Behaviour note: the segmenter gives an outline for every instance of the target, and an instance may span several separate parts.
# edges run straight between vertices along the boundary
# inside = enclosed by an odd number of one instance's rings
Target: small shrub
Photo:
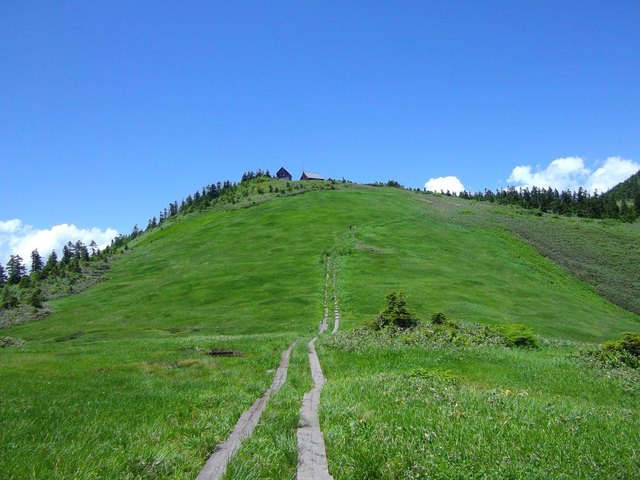
[[[614,342],[605,342],[603,346],[604,350],[617,351],[622,351],[626,352],[631,355],[636,357],[640,357],[640,332],[624,332],[620,339]]]
[[[378,329],[386,327],[394,327],[400,329],[405,329],[414,327],[418,325],[419,321],[418,317],[406,307],[406,300],[403,292],[390,292],[386,298],[386,305],[373,322],[374,329]]]
[[[626,367],[633,369],[638,369],[640,365],[640,359],[624,350],[620,350],[610,349],[608,345],[603,345],[602,348],[590,349],[581,352],[578,356],[589,363],[601,368],[608,369],[620,369]]]
[[[33,307],[37,309],[39,309],[43,308],[43,296],[42,291],[40,287],[36,287],[31,293],[29,296],[29,304]]]
[[[640,332],[625,332],[618,341],[610,341],[604,342],[601,348],[597,350],[586,352],[586,355],[596,359],[601,366],[612,368],[617,368],[623,365],[636,369],[640,366]]]
[[[512,347],[539,348],[539,343],[532,330],[528,327],[522,324],[516,323],[506,324],[499,327],[499,333],[507,346]]]
[[[24,345],[25,341],[23,340],[7,336],[3,337],[0,337],[0,348],[19,347]]]
[[[442,312],[437,312],[431,315],[431,322],[436,325],[442,325],[446,323],[447,321],[446,315]]]

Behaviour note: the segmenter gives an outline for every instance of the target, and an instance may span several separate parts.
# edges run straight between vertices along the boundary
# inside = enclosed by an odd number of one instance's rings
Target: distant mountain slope
[[[612,197],[617,200],[629,200],[634,199],[636,195],[640,192],[640,170],[626,180],[620,183],[608,191],[604,194]]]
[[[486,229],[505,229],[531,245],[540,253],[556,262],[573,275],[589,283],[600,294],[614,303],[640,315],[640,222],[628,223],[607,219],[603,220],[555,215],[540,215],[535,211],[515,206],[506,206],[442,196],[431,196],[431,200],[441,214],[449,222]]]

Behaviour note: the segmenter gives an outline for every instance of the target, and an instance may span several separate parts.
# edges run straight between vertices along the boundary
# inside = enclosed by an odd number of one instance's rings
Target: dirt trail
[[[251,435],[261,416],[271,396],[280,389],[286,379],[289,364],[290,354],[296,342],[294,342],[283,352],[280,364],[277,370],[270,388],[248,409],[241,415],[233,430],[226,440],[217,446],[215,450],[206,463],[196,480],[213,480],[221,478],[224,475],[227,465],[233,456],[243,440]]]
[[[323,435],[320,427],[319,416],[320,394],[325,381],[314,345],[316,337],[308,343],[311,373],[314,383],[313,389],[306,393],[303,398],[297,434],[298,444],[298,457],[297,480],[330,480],[334,478],[329,474]]]

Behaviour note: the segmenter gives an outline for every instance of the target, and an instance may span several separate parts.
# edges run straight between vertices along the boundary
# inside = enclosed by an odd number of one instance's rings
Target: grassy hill
[[[609,195],[618,200],[625,200],[633,202],[640,191],[640,170],[627,179],[610,189],[605,195]]]
[[[547,339],[540,351],[522,351],[490,346],[441,346],[345,333],[319,341],[318,351],[328,379],[321,410],[331,470],[335,478],[417,478],[426,475],[459,477],[463,471],[518,476],[536,457],[535,475],[569,476],[577,461],[587,476],[623,476],[640,465],[632,446],[638,443],[638,385],[636,376],[605,376],[572,358],[583,342],[599,342],[639,328],[639,316],[602,299],[592,288],[522,241],[510,225],[462,200],[389,188],[340,184],[298,195],[259,196],[170,222],[130,242],[128,253],[114,262],[106,280],[79,295],[55,301],[51,317],[5,330],[1,334],[26,340],[24,347],[0,349],[0,444],[3,450],[0,467],[7,478],[194,478],[213,446],[226,437],[239,415],[268,387],[282,350],[298,337],[286,385],[273,398],[253,438],[246,442],[227,474],[227,478],[294,478],[296,462],[295,431],[300,400],[309,383],[304,341],[314,333],[322,314],[324,253],[339,257],[338,288],[345,330],[361,326],[379,312],[387,292],[404,289],[411,306],[424,318],[439,310],[458,321],[495,325],[520,321]],[[550,429],[553,442],[536,450],[542,427]],[[239,355],[226,357],[207,355],[214,349],[234,350]]]

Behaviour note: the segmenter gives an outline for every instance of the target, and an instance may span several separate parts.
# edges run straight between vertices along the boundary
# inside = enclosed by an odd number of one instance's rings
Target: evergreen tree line
[[[245,172],[242,176],[241,181],[241,183],[254,179],[263,177],[267,179],[272,178],[270,174],[268,168],[265,172],[260,169],[259,168],[256,172],[250,171]]]
[[[179,214],[188,213],[209,208],[217,199],[225,194],[235,191],[239,187],[237,183],[226,180],[223,182],[218,181],[216,184],[209,184],[184,198],[180,203],[177,200],[171,203],[159,213],[159,215],[148,220],[147,229],[152,229],[162,224],[169,219]],[[272,178],[267,168],[266,172],[259,168],[257,171],[248,171],[244,173],[241,178],[241,183],[260,178],[268,179]],[[134,238],[143,232],[136,226],[130,235]]]
[[[113,255],[129,250],[128,242],[145,232],[136,225],[128,235],[121,234],[112,239],[111,243],[101,251],[93,240],[87,247],[81,241],[69,242],[63,246],[60,259],[54,249],[45,260],[36,249],[32,252],[30,270],[21,255],[11,255],[5,267],[0,263],[0,310],[5,310],[28,304],[37,309],[43,308],[43,302],[52,297],[51,292],[71,291],[74,284],[81,283],[83,276],[94,276],[97,270],[102,271],[107,268],[108,261]],[[155,228],[176,215],[209,208],[219,197],[228,192],[232,193],[239,185],[227,180],[208,185],[188,196],[180,202],[173,201],[156,216],[149,220],[147,229]],[[271,178],[269,171],[258,170],[243,173],[241,183],[258,178]],[[100,267],[95,266],[99,261]]]
[[[87,246],[79,240],[75,243],[69,242],[63,246],[62,253],[60,260],[54,249],[47,258],[46,263],[36,248],[31,253],[31,266],[29,274],[27,274],[27,265],[20,255],[11,255],[9,260],[6,265],[6,270],[0,263],[0,288],[6,284],[13,285],[17,285],[26,277],[30,277],[33,279],[40,279],[58,275],[64,271],[77,271],[82,264],[90,261],[101,253],[94,240]]]
[[[511,188],[493,191],[486,189],[482,192],[471,193],[465,191],[457,195],[462,198],[491,202],[506,205],[515,205],[528,209],[535,209],[545,213],[603,219],[617,219],[627,222],[632,222],[640,216],[640,188],[635,188],[629,203],[624,197],[619,201],[612,195],[607,193],[600,195],[596,192],[592,194],[580,187],[577,191],[565,190],[561,192],[550,187],[546,189],[535,187],[530,188]]]
[[[5,267],[0,264],[0,309],[11,309],[24,304],[37,308],[43,308],[43,302],[51,297],[50,291],[71,291],[74,284],[81,283],[83,276],[95,276],[96,270],[104,270],[110,257],[117,253],[128,251],[128,242],[145,232],[136,225],[128,235],[121,234],[115,237],[102,252],[93,240],[87,247],[80,241],[67,243],[62,249],[60,258],[54,249],[45,261],[36,248],[31,254],[31,265],[29,271],[25,262],[20,255],[11,255]],[[227,180],[203,187],[179,202],[173,201],[156,216],[149,220],[147,229],[155,228],[176,215],[209,208],[219,197],[228,192],[232,193],[239,184]],[[269,171],[258,170],[243,173],[241,183],[258,178],[271,178]],[[102,264],[100,268],[94,268],[97,261]]]
[[[228,191],[236,188],[237,184],[226,180],[223,182],[219,182],[205,186],[201,189],[189,195],[179,203],[176,201],[169,203],[169,205],[161,211],[157,217],[155,216],[148,221],[147,229],[152,229],[162,224],[169,219],[181,213],[187,213],[208,208],[213,204],[215,200]],[[134,238],[143,232],[135,226],[131,234]]]
[[[36,308],[42,308],[42,304],[48,297],[46,292],[52,284],[59,283],[64,279],[68,281],[81,276],[87,265],[96,260],[106,260],[106,254],[100,250],[94,240],[88,246],[79,240],[74,243],[69,241],[62,249],[62,253],[60,258],[54,249],[45,260],[36,249],[31,252],[30,267],[28,272],[27,264],[20,255],[11,255],[5,269],[0,263],[0,308],[5,309],[15,308],[22,303],[29,304]]]

